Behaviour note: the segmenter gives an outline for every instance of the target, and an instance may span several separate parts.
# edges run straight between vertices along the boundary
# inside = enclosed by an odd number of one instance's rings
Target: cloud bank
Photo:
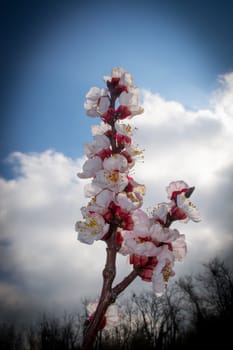
[[[1,198],[0,203],[0,305],[2,319],[13,318],[22,321],[36,317],[41,311],[60,312],[78,309],[81,299],[87,297],[96,297],[100,291],[102,280],[101,272],[105,262],[105,247],[103,242],[97,242],[92,247],[77,242],[73,224],[81,217],[80,207],[87,204],[87,199],[83,195],[83,188],[86,181],[77,178],[76,173],[80,171],[84,159],[72,159],[50,149],[42,153],[33,153],[27,154],[16,152],[9,156],[9,160],[15,169],[16,177],[10,180],[0,179]],[[173,225],[186,235],[188,246],[188,254],[184,262],[176,265],[177,276],[198,270],[202,263],[215,256],[226,257],[231,262],[230,257],[233,246],[232,216],[233,212],[233,193],[232,188],[233,174],[233,72],[221,77],[220,88],[213,94],[208,108],[194,111],[186,109],[183,105],[175,101],[167,101],[160,96],[149,91],[143,91],[144,114],[134,119],[131,124],[138,128],[134,138],[141,148],[145,148],[145,159],[135,167],[134,176],[137,181],[146,184],[147,192],[144,203],[144,208],[149,208],[158,203],[166,200],[165,187],[170,181],[183,179],[191,186],[197,186],[193,196],[193,201],[201,210],[202,222],[198,224],[193,223]],[[120,256],[118,270],[120,280],[130,269],[126,258]],[[137,279],[130,289],[150,288],[150,285]]]

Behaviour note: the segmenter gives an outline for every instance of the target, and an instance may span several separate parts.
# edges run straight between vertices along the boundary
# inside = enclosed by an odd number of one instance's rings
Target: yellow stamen
[[[167,283],[169,279],[169,278],[171,275],[171,264],[170,262],[166,264],[162,271],[163,275],[164,282]]]
[[[135,193],[130,192],[132,193],[127,193],[127,197],[133,202],[139,202],[139,199],[133,194]]]
[[[93,218],[91,219],[90,219],[88,223],[85,223],[85,226],[88,227],[95,227],[96,226],[96,222]]]
[[[127,134],[131,134],[132,130],[132,129],[131,125],[127,124],[125,127],[125,131]]]
[[[113,170],[110,174],[107,174],[106,178],[110,180],[111,182],[116,183],[118,182],[119,178],[119,172],[117,170]]]

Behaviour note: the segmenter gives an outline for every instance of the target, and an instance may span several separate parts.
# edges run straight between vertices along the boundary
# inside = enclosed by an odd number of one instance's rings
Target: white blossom
[[[78,240],[84,243],[91,244],[96,240],[98,240],[104,237],[104,235],[108,232],[109,228],[109,224],[104,222],[105,221],[102,216],[97,213],[89,213],[89,212],[84,217],[85,221],[78,221],[75,226],[75,228],[78,233]]]
[[[184,193],[177,195],[177,206],[183,210],[187,217],[186,221],[190,219],[195,222],[199,222],[201,220],[200,217],[200,213],[199,211],[193,203],[187,198],[186,197]]]
[[[115,192],[122,192],[125,188],[127,186],[128,182],[127,174],[119,172],[118,170],[108,170],[105,169],[98,171],[94,179],[93,180],[93,184],[101,189],[106,189],[104,188],[111,190]]]
[[[86,110],[87,115],[93,117],[97,117],[105,113],[108,109],[110,105],[110,101],[108,95],[108,90],[106,89],[101,89],[97,87],[92,87],[86,95],[86,100],[84,104],[84,107]]]
[[[78,173],[78,177],[81,178],[90,178],[95,176],[96,172],[97,172],[103,168],[102,160],[98,157],[93,157],[95,158],[91,158],[87,160],[86,160],[83,166],[83,171],[82,173]]]
[[[93,135],[94,141],[94,143],[85,143],[84,145],[84,149],[85,153],[88,158],[92,158],[93,157],[100,152],[105,149],[109,149],[110,147],[110,141],[108,137],[104,135],[95,135],[94,137]]]

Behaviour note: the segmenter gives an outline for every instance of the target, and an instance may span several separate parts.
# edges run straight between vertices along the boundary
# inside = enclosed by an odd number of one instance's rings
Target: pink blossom
[[[177,181],[174,181],[169,184],[166,188],[168,194],[168,198],[173,200],[175,195],[179,193],[186,192],[188,188],[188,184],[181,180]]]
[[[114,200],[115,194],[114,192],[107,189],[104,189],[95,196],[95,198],[96,204],[105,208],[108,208],[111,202]]]
[[[133,230],[125,230],[121,232],[123,237],[123,241],[122,246],[119,252],[124,255],[130,254],[134,254],[142,256],[155,256],[160,253],[161,248],[156,246],[155,242],[153,242],[153,239],[149,231],[150,226],[150,222],[148,216],[144,211],[138,209],[132,212],[132,219],[134,223]]]
[[[185,241],[185,237],[184,235],[180,235],[176,240],[172,242],[172,250],[174,255],[175,261],[177,261],[182,262],[185,257],[187,253],[187,246]]]
[[[86,96],[86,102],[84,103],[84,107],[86,110],[87,115],[93,117],[97,117],[103,115],[108,109],[110,105],[110,100],[108,96],[108,90],[106,89],[101,89],[97,87],[92,87],[89,91]]]
[[[173,271],[174,261],[174,257],[173,253],[169,250],[168,246],[164,245],[162,251],[161,249],[161,253],[157,256],[158,262],[153,271],[152,280],[153,289],[157,296],[163,294],[165,288],[168,282],[169,278],[175,275],[175,272]]]
[[[143,108],[139,104],[139,89],[135,85],[132,76],[128,73],[121,67],[114,67],[111,72],[111,77],[103,77],[110,91],[115,97],[119,97],[119,103],[120,105],[116,111],[119,116],[115,119],[124,119],[127,117],[132,117],[138,114],[143,113]],[[104,118],[109,119],[109,115],[106,115]]]
[[[96,157],[92,158],[91,158],[87,160],[86,160],[83,166],[83,171],[82,173],[78,173],[78,177],[81,178],[89,178],[94,177],[97,172],[103,168],[103,163],[101,159],[102,158]]]
[[[186,216],[186,221],[190,219],[195,222],[199,222],[201,220],[199,211],[193,203],[186,197],[184,193],[180,193],[182,194],[177,195],[177,207],[181,209],[185,214]]]
[[[133,178],[129,177],[128,178],[128,183],[123,192],[118,193],[115,200],[117,205],[120,205],[123,209],[127,211],[131,211],[137,209],[141,207],[143,202],[143,196],[145,193],[145,186],[138,184]]]
[[[137,209],[141,207],[143,202],[143,198],[141,194],[140,193],[136,191],[135,192],[131,191],[133,192],[121,192],[116,195],[116,203],[122,207],[123,209],[127,211],[131,211]]]
[[[142,256],[147,256],[149,257],[156,256],[160,253],[161,249],[161,247],[157,247],[152,240],[151,236],[148,234],[147,236],[145,233],[141,233],[133,231],[124,231],[122,232],[123,238],[123,242],[122,246],[120,250],[120,253],[124,255],[132,254],[136,254]]]
[[[124,230],[132,230],[134,227],[134,223],[132,217],[131,212],[126,211],[121,208],[121,207],[117,205],[113,202],[112,201],[109,205],[107,212],[104,215],[105,220],[108,222],[114,222],[114,224],[118,224],[119,228],[123,229]],[[123,230],[119,230],[120,234],[122,231]]]
[[[102,189],[103,188],[100,188],[97,184],[93,183],[93,180],[92,183],[89,183],[84,186],[84,193],[85,197],[89,198],[97,195]]]
[[[198,210],[195,206],[189,199],[189,198],[192,193],[194,189],[194,187],[190,187],[183,181],[173,181],[175,182],[171,182],[167,188],[168,197],[171,199],[171,209],[170,209],[172,221],[179,220],[186,222],[190,219],[194,221],[195,222],[199,222],[200,220],[200,214]]]
[[[87,213],[97,213],[103,215],[108,211],[108,208],[110,204],[114,199],[114,192],[113,192],[109,190],[105,189],[103,190],[102,190],[94,196],[93,196],[91,200],[86,207],[83,207],[81,211],[84,217]]]
[[[106,329],[110,329],[117,326],[118,325],[120,321],[120,317],[119,312],[117,305],[113,304],[115,305],[110,305],[107,310],[101,325],[100,328],[101,329],[105,328]],[[86,306],[89,318],[89,320],[93,319],[98,303],[98,301],[94,302],[89,303],[87,306]]]
[[[111,127],[110,125],[105,123],[102,121],[101,120],[100,124],[91,126],[93,138],[94,137],[97,135],[103,135],[109,131],[111,131]]]
[[[140,268],[138,270],[139,277],[140,276],[143,281],[150,282],[152,281],[153,271],[158,262],[157,258],[156,256],[152,257],[142,256],[136,254],[132,254],[131,256],[130,254],[130,264],[133,264],[136,268]]]
[[[100,215],[96,213],[92,213],[88,212],[84,217],[85,221],[78,221],[75,226],[75,229],[78,233],[78,240],[84,243],[91,244],[96,240],[103,238],[108,231],[109,229],[109,224],[105,222],[104,218]]]
[[[117,154],[113,154],[111,157],[107,158],[103,161],[103,168],[109,171],[115,170],[120,172],[124,172],[128,170],[128,164],[127,160],[123,155]]]
[[[137,160],[144,160],[144,155],[143,157],[144,150],[141,150],[137,148],[137,145],[132,142],[130,144],[126,144],[125,146],[125,150],[122,152],[120,153],[122,154],[127,158],[129,165],[130,168],[132,168]]]
[[[145,111],[144,110],[139,104],[139,89],[135,87],[130,87],[127,92],[123,91],[120,96],[119,98],[119,102],[122,106],[126,106],[129,109],[130,113],[130,117],[132,117],[136,115],[141,114]]]
[[[128,168],[128,164],[127,159],[123,156],[119,154],[114,154],[109,157],[104,159],[103,164],[103,169],[96,172],[95,177],[92,183],[96,186],[102,189],[106,188],[115,192],[122,192],[128,184],[128,178],[125,172]]]
[[[163,226],[166,222],[168,213],[169,213],[169,205],[166,203],[160,203],[153,209],[152,214],[153,221],[155,221],[160,222]]]
[[[104,80],[105,82],[112,81],[112,79],[118,79],[118,84],[122,85],[127,87],[134,86],[134,84],[132,76],[121,67],[113,67],[111,71],[111,76],[104,76]]]
[[[127,174],[119,172],[118,170],[108,170],[104,169],[97,172],[95,177],[93,180],[93,184],[100,188],[101,189],[106,189],[104,188],[111,190],[115,192],[122,192],[125,188],[127,186],[128,182]]]
[[[116,122],[115,127],[118,134],[130,137],[132,136],[132,126],[131,128],[130,124],[120,123],[122,122]]]
[[[106,149],[109,149],[110,147],[110,141],[108,137],[104,135],[95,135],[93,137],[95,141],[94,143],[85,143],[84,145],[84,149],[85,153],[88,158],[91,158],[97,155],[98,155],[98,153]]]
[[[178,230],[176,229],[172,229],[165,227],[164,227],[158,222],[157,222],[150,227],[149,231],[152,239],[154,243],[158,245],[161,243],[166,243],[175,241],[180,235]]]

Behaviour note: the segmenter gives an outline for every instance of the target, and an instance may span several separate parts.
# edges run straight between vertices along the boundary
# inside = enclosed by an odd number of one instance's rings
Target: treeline
[[[154,349],[158,350],[197,349],[214,347],[232,343],[233,295],[233,275],[231,270],[221,261],[216,258],[203,266],[203,271],[195,276],[188,275],[167,288],[167,292],[160,298],[149,292],[138,294],[133,294],[127,299],[122,298],[118,300],[121,316],[121,322],[117,328],[100,331],[94,349],[111,350],[121,350]],[[44,316],[38,324],[27,328],[24,332],[17,330],[14,325],[6,323],[0,324],[0,350],[76,350],[81,349],[81,343],[85,314],[80,313],[75,315],[66,315],[61,319],[53,318]]]

